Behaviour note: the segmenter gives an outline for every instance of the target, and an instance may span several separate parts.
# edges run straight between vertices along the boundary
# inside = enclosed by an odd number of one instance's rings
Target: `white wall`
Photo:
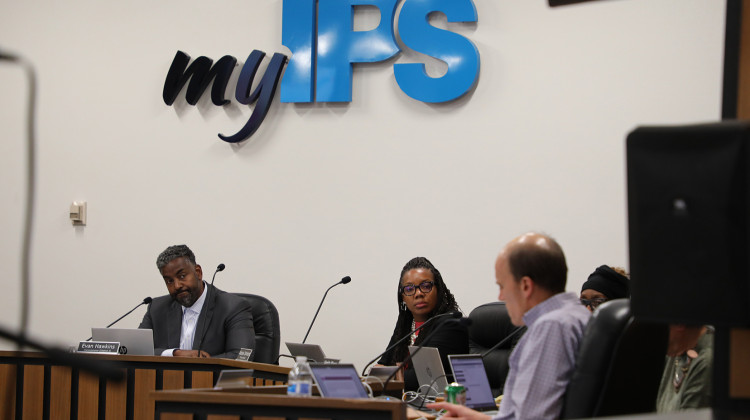
[[[321,344],[330,355],[361,366],[385,347],[396,319],[395,290],[401,266],[413,256],[423,255],[434,261],[465,312],[498,296],[492,271],[495,255],[504,243],[526,230],[540,230],[556,236],[566,252],[570,269],[568,289],[576,291],[598,264],[627,265],[627,249],[624,138],[636,125],[712,121],[720,117],[725,2],[714,0],[611,0],[552,9],[542,0],[475,0],[479,24],[450,27],[473,40],[481,54],[481,77],[474,93],[454,103],[430,106],[410,99],[396,86],[391,61],[356,68],[351,104],[275,104],[256,135],[236,147],[220,141],[216,133],[232,134],[246,122],[251,110],[234,102],[224,109],[212,106],[207,93],[196,108],[185,104],[184,93],[172,108],[160,99],[164,79],[176,50],[217,59],[229,53],[244,62],[251,50],[288,53],[281,43],[281,0],[217,1],[4,1],[0,2],[0,47],[19,53],[33,62],[38,72],[38,188],[33,247],[31,333],[50,342],[67,343],[87,338],[91,326],[104,326],[145,298],[167,292],[153,262],[168,244],[188,243],[208,274],[220,262],[228,266],[215,282],[225,290],[258,293],[275,302],[281,314],[282,341],[301,341],[324,290],[347,274],[353,282],[332,290],[307,341]],[[4,269],[0,316],[2,326],[16,328],[19,321],[20,244],[24,194],[24,121],[26,85],[22,70],[0,62],[0,195],[5,198],[0,223],[0,263]],[[74,199],[89,202],[88,226],[72,228],[66,212]],[[119,325],[135,328],[145,311],[141,308]],[[0,341],[0,348],[13,348],[12,343]]]

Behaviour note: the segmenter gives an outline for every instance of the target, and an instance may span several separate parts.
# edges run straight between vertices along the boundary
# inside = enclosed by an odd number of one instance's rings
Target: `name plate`
[[[87,341],[81,341],[76,352],[87,353],[114,354],[120,354],[120,342],[109,342]]]
[[[248,361],[251,356],[253,352],[253,349],[241,348],[236,359],[237,360]]]

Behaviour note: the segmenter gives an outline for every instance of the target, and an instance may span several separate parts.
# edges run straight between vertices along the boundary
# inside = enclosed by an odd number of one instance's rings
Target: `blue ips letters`
[[[479,52],[472,42],[458,34],[431,26],[428,21],[430,13],[443,12],[449,22],[477,22],[477,12],[472,0],[405,0],[396,23],[396,10],[400,0],[284,0],[283,9],[282,43],[293,52],[288,69],[281,83],[281,102],[351,102],[353,63],[380,62],[393,57],[400,51],[395,36],[396,24],[402,41],[406,47],[443,61],[448,65],[447,75],[435,79],[427,75],[423,64],[394,64],[394,71],[397,82],[404,93],[417,100],[432,103],[453,100],[468,92],[476,83],[479,72]],[[369,31],[354,31],[352,27],[354,6],[375,6],[380,10],[381,20],[377,28]],[[316,20],[316,2],[318,15]]]
[[[418,52],[434,57],[448,64],[447,74],[439,78],[432,78],[426,74],[424,63],[394,64],[394,73],[396,81],[404,93],[417,100],[429,103],[445,102],[459,98],[475,85],[479,72],[479,52],[471,41],[455,33],[432,27],[428,22],[429,15],[434,12],[444,12],[448,22],[476,22],[477,18],[476,10],[471,0],[458,1],[453,0],[405,1],[401,11],[398,24],[399,33],[404,44]]]

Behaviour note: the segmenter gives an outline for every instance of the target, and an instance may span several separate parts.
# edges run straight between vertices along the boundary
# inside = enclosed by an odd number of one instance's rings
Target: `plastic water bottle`
[[[305,356],[297,356],[295,364],[289,373],[288,380],[287,395],[291,396],[306,397],[310,397],[312,394],[312,387],[313,379],[311,370]]]

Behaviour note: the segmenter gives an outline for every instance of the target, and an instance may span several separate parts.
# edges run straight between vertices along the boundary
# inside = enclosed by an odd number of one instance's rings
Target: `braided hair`
[[[412,326],[413,316],[404,303],[400,288],[404,276],[408,271],[421,268],[429,270],[433,276],[435,289],[437,293],[437,304],[433,311],[428,314],[428,319],[434,316],[453,311],[461,311],[453,295],[445,284],[440,273],[434,265],[426,257],[415,257],[406,263],[401,272],[399,279],[397,290],[397,300],[399,313],[393,337],[401,338],[410,333]],[[408,356],[408,339],[393,349],[390,358],[392,363],[403,361]],[[424,337],[428,336],[434,325],[430,324],[421,330],[415,344],[418,345]]]

